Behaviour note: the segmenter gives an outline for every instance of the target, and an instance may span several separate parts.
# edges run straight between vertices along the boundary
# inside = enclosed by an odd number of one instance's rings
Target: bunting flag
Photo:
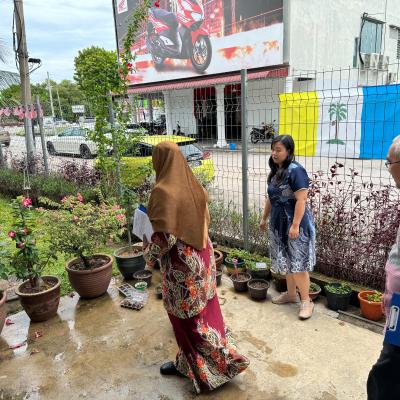
[[[23,106],[7,107],[0,108],[0,117],[3,116],[7,117],[14,116],[19,118],[20,119],[25,119],[23,118],[32,119],[36,119],[38,115],[38,110],[37,110],[35,105],[32,104],[27,107],[26,110]],[[42,119],[44,115],[44,111],[42,107],[41,107],[39,111],[39,114]]]
[[[385,159],[393,138],[400,134],[400,85],[385,85],[370,87],[304,92],[280,94],[280,113],[279,134],[289,134],[294,138],[296,149],[296,154],[302,156],[324,156],[344,158]]]

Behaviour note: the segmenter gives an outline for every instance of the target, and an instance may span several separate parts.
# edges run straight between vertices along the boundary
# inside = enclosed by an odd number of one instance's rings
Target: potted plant
[[[319,285],[313,282],[310,282],[309,296],[311,300],[315,300],[319,295],[320,294],[322,289],[321,288]]]
[[[221,285],[223,272],[221,271],[223,270],[217,269],[216,272],[216,285],[217,287]]]
[[[348,307],[352,293],[352,290],[350,286],[346,284],[337,282],[332,283],[328,284],[324,287],[327,299],[328,307],[329,308],[335,311],[340,310],[346,311]]]
[[[106,292],[111,280],[113,259],[111,255],[95,253],[98,247],[106,244],[108,240],[121,231],[126,223],[124,211],[117,205],[113,205],[103,202],[98,205],[93,203],[85,203],[79,192],[77,196],[70,196],[63,198],[56,211],[48,214],[52,229],[52,238],[53,244],[57,250],[74,258],[67,262],[66,268],[71,285],[82,298],[92,298],[100,296]]]
[[[132,279],[134,273],[144,270],[145,266],[145,261],[143,255],[143,251],[142,246],[139,246],[132,244],[132,240],[131,227],[132,229],[131,221],[134,211],[139,205],[140,201],[140,197],[137,192],[121,184],[122,190],[121,203],[125,210],[126,222],[127,220],[126,230],[128,241],[128,245],[118,249],[113,253],[119,270],[125,279]],[[147,185],[146,181],[143,186]]]
[[[143,281],[147,283],[147,287],[149,287],[151,286],[152,276],[152,271],[148,270],[140,270],[142,271],[138,271],[133,274],[133,278],[138,281]]]
[[[358,293],[358,298],[360,302],[361,314],[366,318],[373,321],[379,321],[382,317],[382,293],[377,291],[362,291]]]
[[[253,279],[261,279],[266,280],[270,278],[270,263],[264,262],[252,261],[248,261],[250,262],[246,262],[247,272],[249,272],[251,275]]]
[[[10,274],[24,281],[16,288],[16,293],[19,297],[22,306],[31,320],[35,322],[47,320],[52,317],[57,313],[60,297],[60,279],[55,276],[41,276],[44,268],[53,264],[56,259],[56,252],[53,246],[38,249],[35,237],[33,217],[31,209],[32,203],[30,198],[20,196],[12,201],[13,226],[7,234],[15,244],[16,250],[11,256],[9,267],[10,267]]]
[[[232,273],[231,277],[232,283],[233,281],[234,289],[238,292],[242,292],[247,291],[247,284],[249,280],[250,282],[251,276],[249,273],[243,272],[245,273],[239,273],[234,272],[236,273]]]
[[[162,285],[160,284],[156,286],[155,290],[156,296],[158,299],[162,299]]]
[[[246,268],[244,256],[244,251],[239,249],[232,249],[225,258],[225,265],[229,274],[232,274],[238,272],[245,272]]]
[[[216,267],[217,270],[222,270],[222,264],[224,260],[224,257],[222,252],[218,250],[214,249],[214,255]]]
[[[287,291],[287,284],[285,275],[278,273],[271,269],[271,276],[274,282],[275,287],[278,292],[283,292]]]
[[[270,286],[268,281],[261,279],[251,279],[247,284],[249,292],[251,298],[258,300],[262,300],[266,299],[269,286]]]

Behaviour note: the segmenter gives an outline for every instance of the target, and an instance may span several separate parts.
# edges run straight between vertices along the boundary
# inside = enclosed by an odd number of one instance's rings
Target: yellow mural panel
[[[293,137],[295,144],[295,154],[301,156],[315,156],[317,144],[318,110],[319,106],[317,92],[301,92],[280,94],[280,113],[279,134],[287,134]]]

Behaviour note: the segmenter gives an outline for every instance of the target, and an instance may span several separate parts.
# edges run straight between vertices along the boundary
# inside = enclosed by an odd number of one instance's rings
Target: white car
[[[87,159],[92,157],[97,154],[97,148],[95,143],[87,138],[87,130],[79,127],[72,127],[66,129],[56,136],[52,137],[48,137],[47,142],[47,150],[50,155],[56,155],[57,153],[64,154],[68,154],[79,155],[83,158]]]

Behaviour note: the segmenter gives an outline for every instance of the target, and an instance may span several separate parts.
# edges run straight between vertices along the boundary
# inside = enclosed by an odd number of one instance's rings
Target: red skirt
[[[187,319],[180,319],[175,316],[168,314],[171,321],[179,348],[175,364],[178,371],[193,381],[195,392],[210,391],[224,384],[246,369],[249,364],[248,359],[238,353],[229,330],[225,328],[218,299],[216,295],[197,316]]]

